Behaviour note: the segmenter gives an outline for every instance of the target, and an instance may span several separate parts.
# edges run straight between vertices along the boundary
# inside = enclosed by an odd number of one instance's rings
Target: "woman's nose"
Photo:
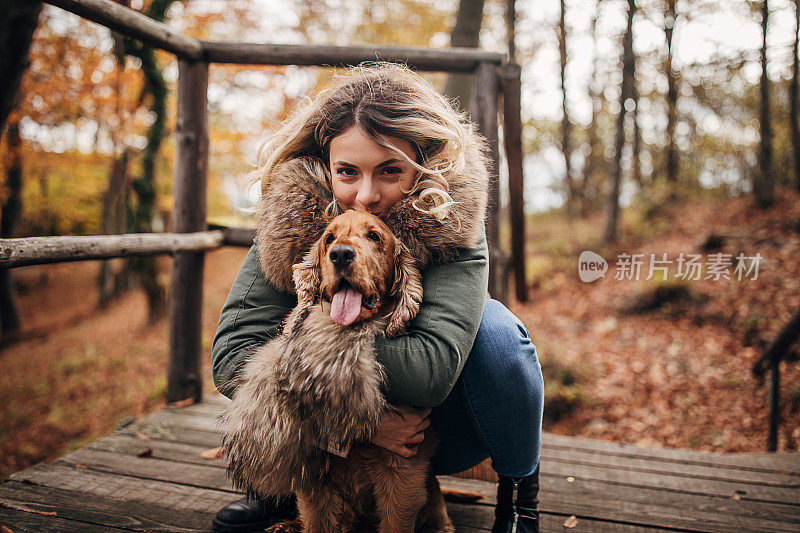
[[[366,208],[381,201],[379,192],[371,179],[363,179],[358,190],[356,197],[356,203]]]

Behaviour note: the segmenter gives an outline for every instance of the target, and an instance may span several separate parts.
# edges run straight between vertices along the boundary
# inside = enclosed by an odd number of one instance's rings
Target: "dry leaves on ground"
[[[213,460],[219,459],[224,456],[225,452],[224,448],[220,447],[208,450],[201,453],[201,456],[206,459]]]

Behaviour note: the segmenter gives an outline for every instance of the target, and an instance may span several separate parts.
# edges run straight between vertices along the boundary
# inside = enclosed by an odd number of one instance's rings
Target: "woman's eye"
[[[382,242],[381,241],[379,234],[373,230],[371,230],[366,235],[368,239],[378,243]]]
[[[384,170],[385,173],[390,174],[398,174],[403,172],[402,168],[396,167],[386,167]]]
[[[337,170],[337,173],[340,174],[347,176],[355,176],[357,173],[355,169],[347,167],[342,167]]]

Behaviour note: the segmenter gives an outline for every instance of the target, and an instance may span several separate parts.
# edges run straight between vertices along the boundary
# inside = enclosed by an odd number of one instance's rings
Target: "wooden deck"
[[[755,531],[800,532],[800,454],[718,454],[640,447],[545,434],[542,454],[541,487],[542,531],[565,531],[564,521],[573,514],[578,519],[573,531]],[[213,396],[201,404],[158,412],[53,462],[40,464],[11,476],[0,487],[0,525],[16,533],[27,531],[44,532],[146,531],[185,532],[210,531],[211,518],[219,508],[239,497],[226,480],[219,460],[203,458],[202,453],[220,445],[216,417],[226,400]],[[475,504],[448,504],[458,531],[471,532],[490,530],[494,496],[493,483],[442,477],[442,485],[486,493],[486,502]]]

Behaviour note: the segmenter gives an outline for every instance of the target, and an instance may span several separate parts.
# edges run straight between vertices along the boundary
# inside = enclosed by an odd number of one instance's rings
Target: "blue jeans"
[[[434,472],[439,475],[458,473],[478,464],[489,456],[492,461],[492,467],[498,474],[511,477],[521,477],[531,474],[538,465],[540,448],[544,390],[543,380],[536,350],[523,324],[501,303],[492,299],[487,299],[477,336],[464,368],[453,389],[442,404],[432,410],[431,421],[439,436],[440,443],[433,461]]]

